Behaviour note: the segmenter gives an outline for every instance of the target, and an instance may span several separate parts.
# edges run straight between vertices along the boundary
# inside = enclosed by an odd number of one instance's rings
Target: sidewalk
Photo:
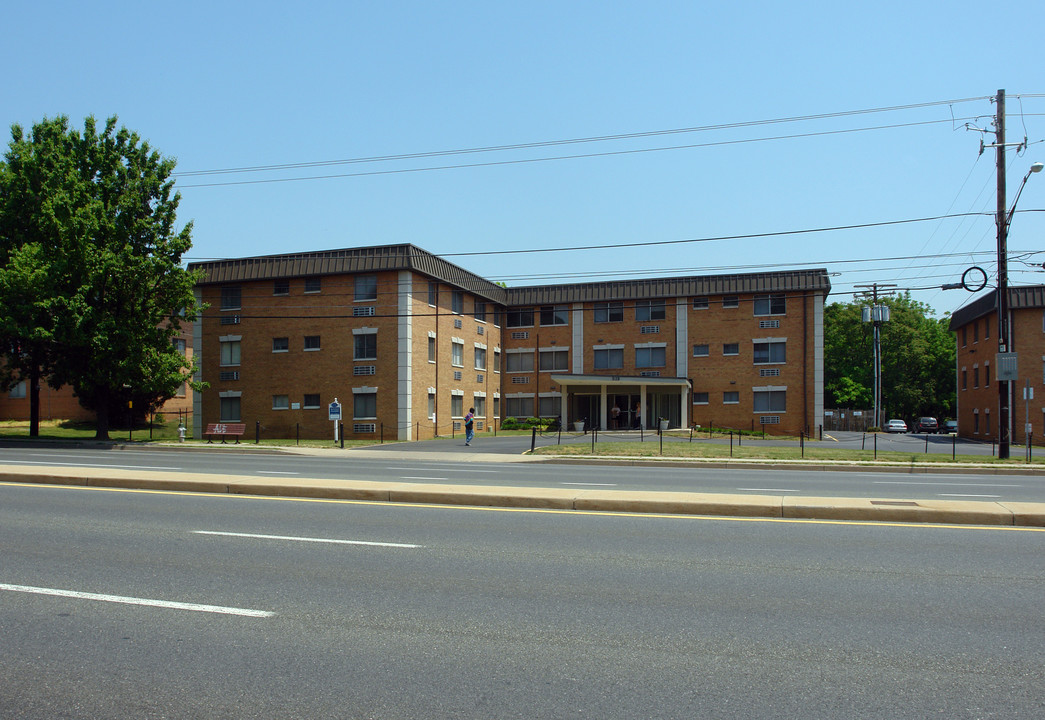
[[[296,478],[269,478],[128,470],[7,465],[0,467],[0,481],[113,488],[330,499],[357,501],[600,512],[670,514],[787,519],[805,519],[1030,527],[1045,527],[1045,503],[930,500],[884,500],[853,498],[671,492],[622,491],[595,489],[534,488]],[[411,451],[403,454],[413,460],[464,463],[513,463],[528,462],[585,463],[600,462],[635,465],[695,464],[693,460],[669,459],[608,458],[599,460],[493,453]],[[400,455],[396,450],[296,448],[280,448],[278,452],[314,455],[341,455],[371,458],[386,458]],[[730,461],[700,461],[702,467],[762,467],[780,469],[782,462]],[[795,462],[788,469],[815,470],[845,469],[837,464]],[[881,470],[910,473],[911,467],[876,468]],[[950,466],[939,470],[954,473],[957,468]],[[186,446],[175,446],[168,449],[175,451]]]

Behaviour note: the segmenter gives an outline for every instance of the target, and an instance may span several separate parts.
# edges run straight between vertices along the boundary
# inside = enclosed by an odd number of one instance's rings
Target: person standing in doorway
[[[469,446],[474,437],[474,408],[469,408],[469,412],[465,417],[464,423],[466,438],[465,446]]]
[[[633,423],[633,429],[640,429],[641,425],[641,403],[636,403],[634,412]]]
[[[616,402],[611,410],[611,425],[613,429],[619,429],[620,415],[620,409]]]

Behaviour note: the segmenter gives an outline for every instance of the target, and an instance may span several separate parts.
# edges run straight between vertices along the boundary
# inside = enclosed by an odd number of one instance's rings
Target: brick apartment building
[[[824,269],[781,272],[505,288],[410,244],[192,263],[189,269],[204,271],[196,293],[209,306],[194,328],[193,343],[208,390],[195,396],[195,435],[211,422],[241,422],[260,427],[266,437],[334,437],[327,406],[336,399],[341,403],[346,436],[412,440],[459,432],[464,413],[475,407],[479,432],[495,427],[503,418],[560,417],[565,423],[584,422],[586,427],[655,427],[662,417],[673,427],[714,426],[791,434],[814,431],[823,420],[823,307],[831,285]]]
[[[998,416],[999,408],[999,390],[997,382],[997,354],[999,350],[996,290],[973,301],[952,314],[949,327],[956,335],[957,410],[958,436],[996,442],[999,438]],[[1029,422],[1033,441],[1040,444],[1045,434],[1045,394],[1043,375],[1045,363],[1045,286],[1008,287],[1010,339],[1009,350],[1017,354],[1017,380],[1010,382],[1010,440],[1021,445],[1026,442],[1025,424]],[[1033,400],[1024,400],[1024,391],[1028,386],[1033,392]]]

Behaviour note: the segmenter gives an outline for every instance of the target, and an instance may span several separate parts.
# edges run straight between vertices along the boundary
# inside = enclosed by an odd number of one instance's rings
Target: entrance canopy
[[[552,374],[550,379],[562,389],[562,417],[571,422],[586,420],[590,426],[596,424],[602,428],[655,427],[657,419],[666,418],[672,427],[684,427],[689,424],[688,401],[691,385],[689,378],[610,375]],[[617,413],[611,414],[610,407],[617,407]]]

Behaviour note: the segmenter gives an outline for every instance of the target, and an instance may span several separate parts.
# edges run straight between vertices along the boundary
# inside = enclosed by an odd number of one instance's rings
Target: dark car
[[[939,432],[939,425],[937,419],[933,417],[921,417],[915,422],[914,433],[934,434]]]
[[[946,420],[944,432],[948,433],[952,433],[956,434],[958,427],[957,421],[952,419],[953,420]]]

